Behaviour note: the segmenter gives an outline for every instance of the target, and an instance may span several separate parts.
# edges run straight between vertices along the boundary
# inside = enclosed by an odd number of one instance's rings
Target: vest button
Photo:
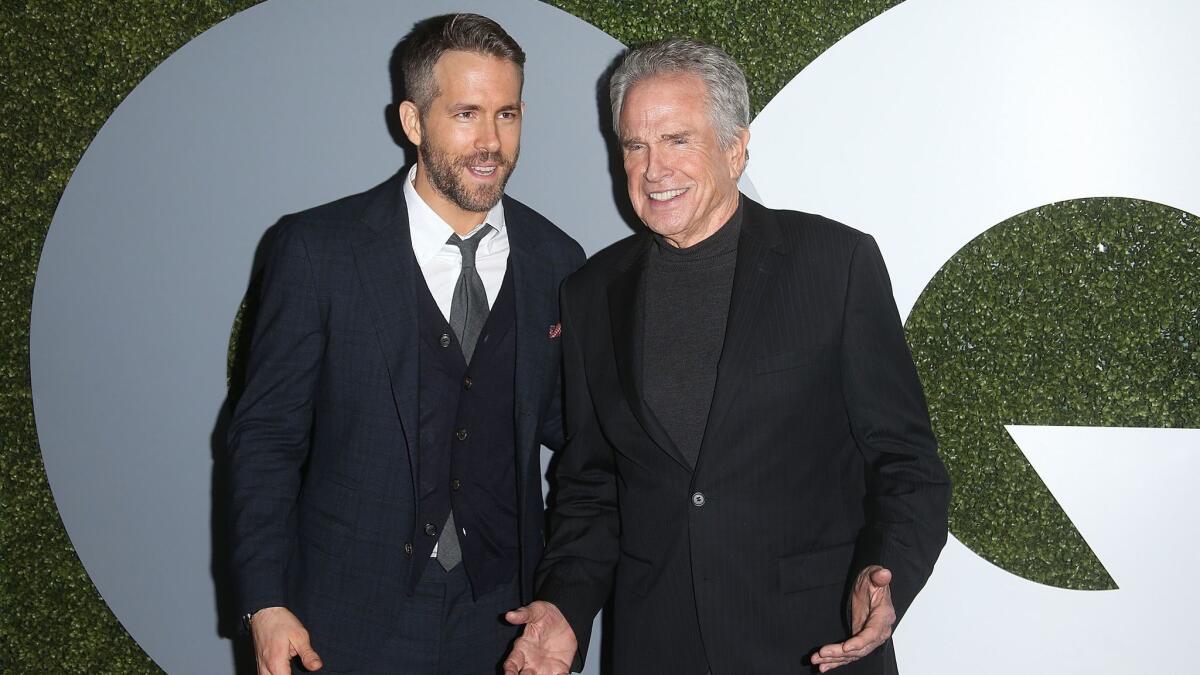
[[[460,479],[453,479],[450,484],[452,491],[459,491],[462,486]]]
[[[403,547],[404,553],[406,557],[411,557],[413,549],[413,546],[411,542],[406,542]]]
[[[465,428],[457,430],[456,434],[456,438],[460,441],[465,441],[468,436],[468,431]]]
[[[692,504],[697,507],[703,507],[706,502],[706,498],[702,492],[697,492],[692,495],[691,500]]]
[[[427,523],[424,527],[424,531],[426,535],[432,537],[437,535],[437,527],[431,523]]]
[[[463,382],[464,390],[470,390],[473,385],[473,380],[469,377],[465,377]]]
[[[439,343],[442,348],[446,348],[450,346],[451,340],[449,334],[442,334],[440,338]]]

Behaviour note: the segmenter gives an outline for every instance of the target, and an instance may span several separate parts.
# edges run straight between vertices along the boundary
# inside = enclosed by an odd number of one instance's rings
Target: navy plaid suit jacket
[[[411,248],[403,189],[404,171],[371,190],[284,218],[273,233],[265,262],[244,390],[235,408],[229,431],[233,571],[241,613],[269,606],[288,606],[306,625],[315,648],[328,663],[367,660],[383,635],[404,618],[406,587],[416,529],[418,382],[417,284],[423,282]],[[559,321],[557,295],[561,281],[584,261],[580,246],[540,215],[515,200],[504,197],[516,307],[515,445],[518,482],[522,598],[528,600],[544,540],[539,447],[562,445],[558,340],[548,334]]]

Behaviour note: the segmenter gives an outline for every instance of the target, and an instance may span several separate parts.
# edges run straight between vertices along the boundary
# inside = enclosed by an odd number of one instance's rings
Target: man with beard
[[[923,586],[946,539],[949,486],[880,253],[872,237],[819,216],[767,208],[740,194],[737,184],[747,162],[749,103],[745,77],[734,60],[715,46],[675,38],[630,50],[611,77],[610,92],[631,203],[647,229],[598,253],[564,283],[562,309],[566,421],[571,440],[557,465],[557,498],[551,513],[551,534],[538,575],[537,601],[508,615],[512,622],[528,624],[505,666],[508,674],[559,675],[582,659],[593,617],[612,591],[612,666],[618,674],[741,675],[810,672],[895,673],[890,632]]]
[[[524,52],[498,24],[479,15],[455,14],[420,22],[401,45],[407,98],[397,109],[404,132],[419,151],[415,166],[366,192],[283,218],[269,244],[244,388],[230,426],[234,572],[245,622],[253,637],[260,675],[289,674],[294,656],[309,670],[461,675],[494,672],[516,630],[498,619],[504,611],[531,599],[531,580],[544,543],[539,445],[561,446],[557,291],[562,279],[584,261],[581,247],[544,218],[502,192],[519,155]]]

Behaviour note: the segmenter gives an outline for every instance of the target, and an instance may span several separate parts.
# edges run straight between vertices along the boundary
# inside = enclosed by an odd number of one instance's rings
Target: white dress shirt
[[[431,293],[444,317],[449,320],[454,289],[461,272],[462,258],[461,249],[446,242],[456,232],[423,199],[415,189],[416,164],[409,171],[404,187],[413,252]],[[510,248],[501,200],[488,212],[483,221],[462,239],[471,237],[484,225],[490,225],[494,230],[484,236],[478,247],[476,255],[476,269],[483,283],[489,307],[494,304],[505,275]]]

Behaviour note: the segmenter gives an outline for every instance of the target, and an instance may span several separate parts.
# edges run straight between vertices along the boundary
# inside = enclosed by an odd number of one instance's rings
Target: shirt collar
[[[404,182],[404,196],[407,207],[411,240],[414,253],[418,262],[422,262],[436,255],[454,233],[454,229],[432,209],[417,192],[413,184],[416,176],[416,163],[410,169]],[[487,212],[484,220],[467,237],[472,235],[485,224],[491,225],[494,231],[485,236],[480,246],[485,252],[505,226],[503,199]]]

